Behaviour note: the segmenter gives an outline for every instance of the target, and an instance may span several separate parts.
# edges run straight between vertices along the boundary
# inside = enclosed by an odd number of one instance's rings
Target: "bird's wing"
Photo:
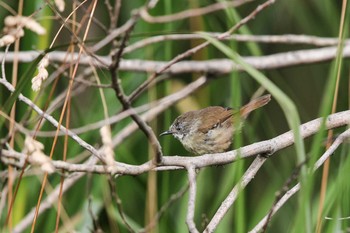
[[[229,119],[231,119],[234,114],[239,112],[233,110],[229,108],[225,108],[218,106],[213,106],[201,110],[202,120],[200,126],[198,130],[204,133],[205,133],[223,123]]]

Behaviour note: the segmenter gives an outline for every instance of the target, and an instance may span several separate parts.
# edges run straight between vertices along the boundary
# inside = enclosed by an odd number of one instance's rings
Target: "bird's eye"
[[[178,123],[175,127],[177,131],[180,131],[181,129],[180,125]]]
[[[181,126],[180,126],[179,122],[176,122],[174,125],[174,127],[176,131],[180,131],[181,130]]]

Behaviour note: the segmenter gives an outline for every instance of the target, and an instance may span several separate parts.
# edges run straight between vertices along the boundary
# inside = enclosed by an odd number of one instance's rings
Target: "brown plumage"
[[[196,154],[220,153],[226,151],[230,146],[232,142],[232,137],[234,132],[242,126],[242,120],[246,119],[250,112],[265,105],[270,101],[271,97],[270,95],[265,95],[251,101],[246,105],[245,105],[238,110],[234,110],[217,106],[208,107],[200,110],[187,112],[178,117],[171,126],[169,130],[161,134],[162,135],[171,134],[181,142],[185,148],[187,150]],[[240,121],[238,125],[237,119]]]

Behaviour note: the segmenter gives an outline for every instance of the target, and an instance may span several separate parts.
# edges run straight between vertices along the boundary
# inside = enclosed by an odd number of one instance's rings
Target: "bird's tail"
[[[256,109],[261,107],[267,104],[271,99],[271,95],[269,94],[262,96],[257,98],[253,100],[247,104],[240,108],[240,115],[244,120],[249,114],[249,113]]]

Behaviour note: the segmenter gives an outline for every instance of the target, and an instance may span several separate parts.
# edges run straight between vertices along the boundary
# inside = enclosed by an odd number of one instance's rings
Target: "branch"
[[[242,57],[245,62],[260,70],[266,70],[294,66],[304,64],[310,64],[332,60],[336,57],[336,46],[322,48],[301,50],[279,53],[257,57],[253,56],[248,56]],[[213,60],[199,61],[180,61],[170,67],[162,73],[169,74],[198,73],[228,74],[234,71],[243,71],[242,67],[236,64],[231,59],[211,59]],[[119,69],[121,71],[147,72],[148,73],[157,72],[160,68],[165,66],[168,62],[145,60],[125,59],[121,59]],[[31,62],[35,60],[40,53],[36,51],[18,52],[20,53],[8,52],[5,63],[13,62],[17,55],[19,62]],[[105,68],[111,64],[111,59],[107,56],[95,56],[104,63],[103,64],[86,55],[81,55],[79,62],[82,65],[90,65],[91,63],[101,68]],[[62,62],[66,56],[66,52],[55,51],[50,53],[50,61],[55,62]],[[350,58],[350,44],[345,44],[343,50],[343,58]],[[66,63],[72,63],[77,62],[78,53],[75,53],[67,59]],[[2,59],[5,54],[4,52],[0,52],[0,59]]]
[[[333,46],[338,44],[338,39],[331,37],[321,37],[305,35],[296,35],[292,34],[282,35],[247,35],[235,34],[222,39],[224,41],[228,40],[232,40],[240,42],[248,42],[280,44],[302,44],[318,46]],[[166,41],[179,40],[193,40],[197,39],[200,40],[204,40],[202,35],[196,34],[170,34],[168,35],[160,35],[146,38],[138,41],[130,45],[125,48],[123,53],[129,53],[149,45]],[[218,36],[220,33],[211,32],[213,33],[206,32],[212,36]],[[350,40],[344,40],[344,44],[349,44]]]
[[[294,187],[287,191],[285,195],[278,201],[264,218],[249,232],[252,233],[257,233],[261,231],[269,217],[272,217],[288,200],[290,198],[296,193],[300,190],[300,183],[299,183],[294,186]],[[350,128],[339,135],[337,138],[329,148],[317,161],[314,166],[313,172],[315,172],[326,160],[328,158],[332,155],[335,151],[346,139],[350,138]]]
[[[154,118],[160,113],[167,109],[171,106],[189,95],[197,90],[208,82],[208,78],[206,76],[202,76],[197,79],[191,83],[187,84],[184,88],[172,94],[166,96],[161,99],[136,107],[132,109],[125,110],[121,112],[106,119],[77,128],[71,128],[70,130],[76,134],[80,134],[85,133],[89,131],[99,129],[108,124],[113,124],[119,122],[124,119],[130,116],[133,111],[137,114],[139,114],[148,110],[143,116],[147,122]],[[28,133],[32,135],[34,134],[38,137],[54,137],[56,132],[57,131],[31,131],[25,128],[19,124],[15,125],[21,132]],[[65,135],[65,132],[60,132],[58,135],[60,136]],[[127,132],[130,134],[134,131],[131,130]],[[137,129],[133,127],[135,130]],[[49,110],[46,111],[49,112]]]
[[[184,52],[179,54],[169,61],[162,66],[150,75],[146,81],[142,83],[139,87],[132,92],[129,97],[130,101],[133,101],[143,90],[147,88],[149,84],[155,80],[159,75],[165,72],[175,64],[184,59],[196,53],[211,44],[209,41],[206,41]],[[242,19],[227,31],[214,37],[217,39],[223,39],[229,36],[245,24],[256,17],[261,11],[275,2],[275,0],[268,0],[262,4],[257,6],[251,13]]]
[[[236,184],[232,190],[223,202],[209,223],[204,231],[209,233],[214,232],[217,226],[226,214],[229,209],[233,204],[237,198],[241,190],[245,188],[250,181],[254,178],[256,174],[267,159],[266,157],[258,156],[252,163],[248,169],[244,174],[240,181]]]
[[[166,109],[168,108],[174,103],[184,98],[192,93],[202,86],[207,83],[208,79],[206,76],[202,76],[195,81],[189,84],[184,88],[180,91],[164,98],[164,101],[153,107],[147,112],[141,116],[143,120],[147,122],[153,119]],[[123,142],[125,138],[129,137],[132,133],[138,129],[138,126],[133,122],[127,126],[118,134],[114,137],[113,142],[113,146],[119,145],[119,144]]]
[[[59,122],[54,118],[53,117],[42,110],[29,99],[23,95],[19,93],[18,98],[18,99],[26,104],[30,107],[41,116],[44,118],[54,126],[60,130],[62,132],[64,132],[80,145],[84,148],[89,151],[98,158],[101,159],[101,157],[97,149],[94,148],[94,147],[83,140],[77,135],[66,128],[62,125],[59,126]],[[15,88],[7,80],[0,78],[0,84],[3,84],[12,94],[15,90]]]
[[[192,83],[188,85],[180,91],[164,98],[160,103],[160,104],[153,108],[141,117],[146,121],[148,121],[152,119],[169,107],[169,106],[185,97],[205,84],[207,80],[206,76],[202,76]],[[71,164],[61,161],[53,161],[53,164],[57,162],[56,166],[57,170],[60,167],[67,171],[73,172],[76,171],[84,171],[102,173],[106,173],[106,170],[105,166],[99,166],[96,171],[94,167],[78,164]],[[120,171],[122,175],[123,172],[132,170],[138,174],[140,174],[155,168],[152,164],[145,163],[145,164],[138,166],[134,166],[122,163],[116,163],[119,167],[116,171]],[[46,119],[53,125],[57,127],[58,122],[51,116],[44,112],[29,99],[20,94],[19,99],[21,100]],[[138,129],[137,124],[132,123],[121,131],[113,141],[113,145],[114,147],[119,144],[134,131]],[[100,152],[90,145],[83,141],[76,134],[62,126],[60,128],[63,133],[67,133],[72,139],[77,141],[78,143],[89,151],[93,151],[99,157]],[[12,151],[2,151],[9,157],[14,157],[23,162],[27,156],[23,154],[22,155],[16,154]],[[5,164],[11,164],[17,167],[23,167],[23,163],[7,161],[5,155],[0,158]],[[14,90],[13,86],[4,79],[0,79],[0,83],[6,86],[11,92]],[[169,170],[179,169],[176,166]],[[165,170],[162,168],[158,168],[155,170]]]
[[[184,195],[189,188],[189,185],[187,185],[182,188],[176,193],[172,195],[171,196],[167,202],[162,206],[156,215],[150,222],[148,226],[147,226],[143,229],[138,232],[140,233],[146,233],[151,231],[156,225],[163,213],[165,213],[168,209],[173,203]]]
[[[115,92],[116,96],[122,105],[124,110],[131,110],[130,116],[133,120],[138,126],[140,130],[144,133],[148,140],[153,150],[155,155],[154,160],[155,164],[161,163],[163,154],[162,155],[162,150],[159,142],[155,134],[151,128],[136,112],[132,107],[129,99],[124,93],[118,73],[119,69],[120,59],[124,48],[131,32],[134,26],[135,25],[131,25],[128,31],[126,31],[126,35],[123,37],[120,48],[116,53],[112,54],[112,63],[110,67],[110,70],[112,82],[112,87]]]
[[[287,201],[287,200],[300,190],[300,183],[294,186],[294,187],[287,191],[285,195],[275,204],[273,210],[266,215],[251,231],[248,232],[250,233],[256,233],[261,232],[267,220],[273,216]]]
[[[252,157],[261,154],[272,154],[293,144],[294,140],[293,131],[289,131],[271,139],[251,144],[238,149],[223,153],[211,154],[191,157],[185,156],[163,156],[163,162],[156,168],[151,161],[145,163],[140,165],[132,165],[115,161],[115,166],[110,167],[108,172],[103,165],[98,165],[90,166],[83,164],[74,164],[62,161],[52,161],[52,162],[56,169],[71,172],[81,172],[108,173],[126,175],[139,175],[151,171],[162,171],[178,169],[184,169],[190,166],[194,166],[196,168],[201,168],[216,165],[221,165],[231,163],[237,160]],[[345,111],[329,115],[326,121],[326,129],[330,129],[348,125],[350,121],[350,110]],[[312,121],[305,123],[300,126],[300,133],[302,138],[306,138],[316,133],[320,130],[323,119],[319,118]],[[26,158],[25,154],[7,150],[3,150],[3,155],[0,159],[13,158],[20,160]]]
[[[190,166],[187,168],[189,183],[189,190],[188,205],[186,221],[188,228],[191,233],[199,233],[194,222],[195,209],[196,193],[196,170],[194,166]]]
[[[149,1],[149,2],[139,9],[133,11],[128,21],[124,23],[121,27],[114,29],[108,33],[108,35],[100,41],[94,45],[91,49],[91,51],[96,52],[111,42],[116,38],[129,30],[135,25],[141,16],[140,15],[140,11],[147,10],[154,7],[156,3],[156,2]]]
[[[116,162],[112,172],[119,174],[132,175],[138,175],[153,170],[159,171],[179,169],[183,169],[183,166],[180,167],[176,164],[186,164],[186,167],[196,168],[200,167],[223,164],[228,162],[227,159],[219,159],[229,157],[228,161],[232,162],[240,158],[232,155],[237,154],[237,150],[225,153],[199,156],[195,157],[164,156],[163,161],[167,163],[160,167],[155,168],[151,161],[141,165],[130,165]],[[292,144],[294,140],[292,132],[290,131],[272,139],[240,148],[240,155],[245,158],[262,153],[273,153]],[[87,172],[106,173],[105,165],[95,165],[97,160],[91,157],[89,162],[85,164],[72,164],[62,161],[51,161],[56,169],[61,169],[72,172],[82,172],[76,173],[70,178],[72,183],[65,182],[64,190],[68,189],[74,182],[80,178]],[[329,116],[326,121],[326,128],[328,129],[343,126],[349,124],[350,120],[350,110],[341,112]],[[334,152],[337,147],[347,138],[350,136],[350,130],[347,130],[337,138],[333,144],[317,162],[315,166],[315,169],[322,165],[323,161]],[[301,136],[305,138],[319,131],[322,121],[320,118],[304,124],[300,126],[301,130]],[[10,160],[6,161],[6,158],[14,158],[22,161],[27,156],[17,152],[6,150],[2,150],[2,154],[1,161],[10,163],[14,161]],[[295,193],[300,189],[299,185],[296,185],[282,197],[280,201],[275,204],[272,215]],[[55,201],[58,195],[58,187],[55,192],[51,193],[43,203],[40,209],[40,213],[49,208]],[[20,232],[30,224],[34,213],[34,208],[16,227],[14,232]],[[263,162],[264,158],[258,157],[255,161],[255,166],[251,165],[251,171],[255,171],[256,166]],[[246,184],[253,172],[249,173],[247,172],[245,176],[247,178],[242,178],[242,184]],[[234,200],[236,194],[232,191],[230,197],[230,201]],[[214,216],[212,226],[214,226],[214,222],[218,222],[219,218]],[[193,215],[189,211],[188,220]],[[219,217],[223,213],[221,209],[218,215]],[[23,163],[16,163],[19,167]],[[193,179],[193,174],[188,177]],[[207,162],[210,158],[213,162]],[[196,192],[192,190],[192,196]],[[184,160],[184,162],[180,163],[179,160]],[[265,223],[263,218],[262,227]]]
[[[193,157],[177,156],[164,156],[162,165],[164,166],[168,165],[185,167],[190,164],[196,167],[196,168],[200,168],[215,165],[221,165],[230,163],[235,161],[239,159],[251,157],[260,154],[272,154],[281,149],[288,147],[294,143],[293,131],[289,131],[276,137],[265,141],[257,142],[239,149],[223,153],[211,154]],[[341,112],[335,114],[329,115],[325,123],[327,129],[348,125],[350,121],[350,110],[345,111]],[[300,127],[300,136],[304,138],[308,137],[318,132],[322,125],[323,119],[319,118],[303,124]]]

